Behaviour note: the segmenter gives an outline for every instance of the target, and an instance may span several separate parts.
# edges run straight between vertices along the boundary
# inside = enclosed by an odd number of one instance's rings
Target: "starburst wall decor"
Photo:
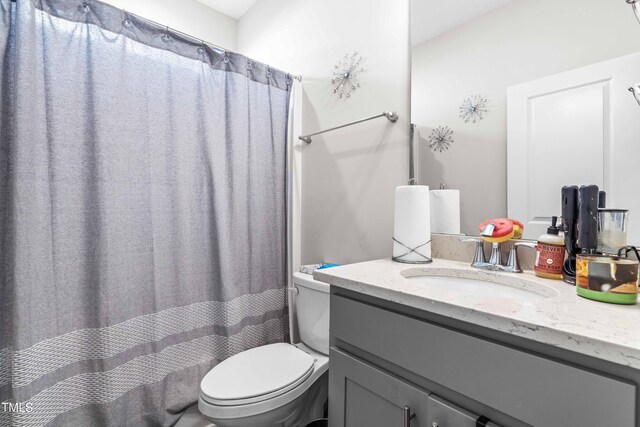
[[[358,76],[360,72],[364,71],[362,65],[364,61],[363,57],[358,55],[358,51],[351,54],[345,54],[343,58],[334,67],[333,76],[331,83],[333,86],[333,93],[338,95],[339,98],[349,98],[353,92],[359,88]]]
[[[429,148],[436,152],[436,151],[441,153],[444,151],[448,150],[454,141],[452,136],[454,132],[447,126],[439,126],[433,129],[432,133],[428,136],[427,141],[429,145]]]
[[[464,100],[462,106],[459,107],[460,113],[459,117],[464,120],[465,124],[472,120],[472,123],[476,123],[477,120],[483,120],[483,114],[487,112],[487,107],[488,99],[480,95],[473,95],[468,98]]]

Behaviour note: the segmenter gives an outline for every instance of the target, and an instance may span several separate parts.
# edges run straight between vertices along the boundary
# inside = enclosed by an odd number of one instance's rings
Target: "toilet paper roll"
[[[425,263],[431,261],[431,235],[429,202],[430,198],[428,186],[411,185],[413,186],[401,186],[396,188],[395,197],[393,260],[410,263]]]
[[[460,194],[459,190],[449,189],[444,190],[430,190],[430,206],[431,232],[435,233],[460,234]]]

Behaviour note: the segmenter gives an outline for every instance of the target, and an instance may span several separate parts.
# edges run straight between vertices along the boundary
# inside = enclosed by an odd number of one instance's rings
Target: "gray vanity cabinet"
[[[630,427],[639,425],[637,415],[637,395],[638,373],[608,367],[606,363],[593,363],[582,356],[565,350],[560,360],[557,354],[544,355],[545,346],[534,343],[535,351],[514,344],[517,340],[504,333],[504,341],[498,341],[492,332],[476,326],[472,334],[465,329],[464,322],[457,321],[459,327],[453,327],[448,319],[332,286],[331,305],[331,342],[329,407],[331,427],[435,427],[463,427],[480,425],[488,419],[502,426],[581,427]],[[403,416],[406,405],[416,416],[406,424]]]

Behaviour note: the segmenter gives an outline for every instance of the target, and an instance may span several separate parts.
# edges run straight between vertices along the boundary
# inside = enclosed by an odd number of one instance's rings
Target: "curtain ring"
[[[122,9],[122,10],[124,17],[122,24],[125,28],[130,29],[133,27],[133,23],[129,17],[128,14],[125,9]]]
[[[200,42],[201,42],[201,46],[199,46],[197,50],[198,52],[199,53],[203,55],[206,53],[206,45],[205,41],[201,39]]]
[[[172,38],[169,32],[170,32],[170,29],[167,25],[165,34],[162,35],[162,40],[166,43],[168,43],[172,41]]]

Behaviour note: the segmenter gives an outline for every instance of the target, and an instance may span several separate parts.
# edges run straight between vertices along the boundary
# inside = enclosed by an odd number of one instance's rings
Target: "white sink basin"
[[[543,284],[513,275],[501,275],[497,273],[486,272],[481,270],[476,271],[458,270],[437,268],[429,269],[412,269],[406,270],[401,273],[407,279],[425,286],[450,292],[466,295],[484,296],[492,298],[499,298],[523,301],[528,301],[553,297],[559,295],[556,290]]]

